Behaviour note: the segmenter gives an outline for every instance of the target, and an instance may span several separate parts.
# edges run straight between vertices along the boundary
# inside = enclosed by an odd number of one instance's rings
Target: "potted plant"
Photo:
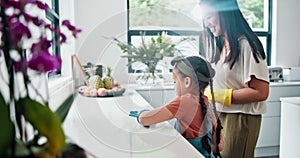
[[[43,95],[48,93],[48,88],[44,89],[46,92],[40,89],[39,85],[34,84],[32,79],[38,76],[42,79],[47,80],[47,73],[60,68],[62,60],[58,57],[49,53],[49,49],[53,41],[46,36],[46,31],[50,31],[59,35],[61,44],[66,42],[66,37],[60,30],[45,22],[42,18],[32,15],[28,12],[29,7],[42,11],[46,11],[50,8],[46,4],[37,0],[1,0],[0,5],[0,34],[1,38],[0,45],[1,49],[0,54],[0,63],[1,67],[0,74],[1,85],[0,94],[0,123],[1,127],[0,134],[0,157],[55,157],[60,154],[65,144],[65,136],[61,124],[65,118],[74,99],[73,95],[69,96],[65,102],[54,112],[48,106],[48,98]],[[74,37],[81,31],[70,24],[69,20],[64,20],[61,25],[68,28],[72,33]],[[33,35],[33,31],[41,30],[39,36]],[[25,53],[27,49],[27,56]]]
[[[152,37],[148,42],[146,39],[146,32],[140,32],[141,42],[139,46],[136,46],[130,43],[124,42],[122,42],[116,38],[113,39],[125,55],[121,56],[124,58],[128,58],[128,62],[127,66],[131,66],[132,64],[136,62],[140,62],[146,65],[147,67],[145,71],[144,70],[144,75],[138,76],[138,79],[141,79],[145,81],[146,84],[149,79],[150,79],[154,82],[157,77],[155,73],[156,72],[156,68],[159,62],[159,61],[163,60],[164,57],[173,57],[181,54],[181,50],[175,47],[178,45],[178,44],[189,39],[190,38],[181,38],[178,43],[173,42],[171,38],[167,35],[167,33],[163,31],[163,32],[156,37],[157,38]]]

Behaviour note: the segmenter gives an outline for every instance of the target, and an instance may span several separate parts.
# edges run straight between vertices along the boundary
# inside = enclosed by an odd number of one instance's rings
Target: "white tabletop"
[[[99,98],[91,98],[83,96],[79,94],[76,99],[64,123],[65,134],[81,146],[90,153],[96,157],[120,157],[124,158],[131,157],[151,158],[156,157],[170,158],[193,157],[204,157],[189,143],[167,122],[160,123],[149,128],[146,128],[137,123],[136,118],[128,116],[130,110],[153,109],[134,89],[127,88],[123,96]]]

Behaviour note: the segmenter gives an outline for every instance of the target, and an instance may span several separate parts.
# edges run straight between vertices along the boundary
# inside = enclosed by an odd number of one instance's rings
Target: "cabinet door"
[[[262,122],[261,126],[260,133],[257,144],[257,147],[277,146],[279,146],[280,138],[279,140],[280,134],[280,117],[264,117],[263,119],[262,117]]]
[[[267,105],[267,111],[264,115],[263,113],[263,118],[268,117],[280,117],[281,107],[281,102],[278,101],[274,102],[269,102],[268,100]]]
[[[300,108],[299,104],[291,103],[290,103],[283,101],[282,103],[281,124],[281,128],[280,149],[280,157],[285,158],[299,158],[300,156],[299,144],[300,136],[299,137],[300,129],[300,123],[299,125],[300,117]]]

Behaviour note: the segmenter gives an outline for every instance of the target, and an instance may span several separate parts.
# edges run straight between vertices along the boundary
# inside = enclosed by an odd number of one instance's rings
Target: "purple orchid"
[[[40,26],[45,23],[44,20],[37,18],[39,17],[34,17],[24,12],[23,15],[24,19],[28,22],[32,22],[34,25],[39,26]]]
[[[40,52],[44,52],[48,50],[49,49],[51,45],[51,41],[43,37],[39,39],[41,40],[36,43],[32,44],[31,51],[31,52],[35,54],[39,54]]]
[[[49,8],[49,6],[45,3],[38,1],[35,2],[38,7],[43,10],[47,11]]]
[[[76,27],[71,24],[69,20],[64,20],[62,23],[62,25],[66,26],[72,33],[72,35],[76,38],[78,33],[79,33],[83,30],[79,29],[76,28]]]
[[[60,69],[62,61],[60,57],[51,55],[49,52],[46,51],[38,54],[34,54],[28,62],[28,67],[34,70],[41,72],[50,72],[54,70]]]
[[[37,0],[7,0],[6,4],[6,8],[12,7],[16,9],[23,10],[26,4],[30,4],[37,3]]]
[[[23,36],[26,36],[27,38],[31,38],[31,33],[27,26],[26,26],[22,23],[18,21],[15,22],[10,24],[11,26],[10,25],[11,29],[11,36],[13,40],[13,41],[17,42],[21,40]]]
[[[49,72],[61,69],[62,61],[60,57],[52,54],[49,51],[52,44],[62,44],[57,41],[56,36],[60,36],[62,42],[66,43],[66,37],[60,30],[58,25],[48,24],[47,19],[38,15],[31,15],[30,13],[34,14],[38,11],[46,12],[51,9],[46,3],[39,0],[0,0],[0,57],[4,60],[1,66],[1,72],[0,77],[7,76],[8,80],[2,83],[6,88],[0,90],[1,127],[6,130],[1,133],[1,137],[6,138],[4,142],[0,141],[0,157],[55,157],[60,155],[65,143],[65,136],[61,124],[64,118],[67,114],[61,114],[61,118],[49,108],[49,97],[44,95],[49,93],[47,87],[40,88],[40,84],[32,84],[34,76],[44,76]],[[75,37],[77,33],[81,31],[69,23],[66,24]],[[67,103],[64,102],[59,108],[69,108],[74,100],[67,99]],[[47,138],[43,146],[38,142],[42,136]],[[26,125],[31,125],[34,130],[28,130]],[[39,73],[28,73],[28,70],[33,70]],[[51,38],[48,33],[57,35]],[[21,145],[23,149],[16,150]],[[34,8],[34,12],[30,12],[32,8]],[[12,113],[15,117],[10,117]],[[73,97],[73,93],[69,98]],[[40,81],[42,78],[38,78]]]
[[[28,67],[34,70],[42,72],[47,72],[59,69],[61,66],[62,61],[61,60],[58,56],[54,56],[49,53],[48,51],[51,45],[51,41],[46,38],[42,37],[37,43],[32,44],[31,51],[33,55],[29,61],[28,63]]]

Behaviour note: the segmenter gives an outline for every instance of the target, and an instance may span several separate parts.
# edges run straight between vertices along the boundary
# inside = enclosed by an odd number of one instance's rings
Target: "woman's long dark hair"
[[[222,126],[220,121],[216,112],[215,104],[213,99],[213,103],[212,112],[208,113],[212,115],[207,117],[206,116],[206,115],[209,110],[206,106],[203,96],[204,95],[201,90],[205,88],[210,84],[211,92],[213,97],[212,98],[214,98],[213,93],[213,82],[212,78],[214,77],[215,73],[214,69],[212,68],[210,63],[203,58],[196,56],[191,56],[183,59],[182,59],[186,64],[187,65],[192,68],[195,73],[195,75],[191,76],[184,73],[186,72],[180,72],[183,76],[187,77],[191,77],[194,81],[196,83],[198,83],[199,87],[199,102],[201,107],[202,115],[202,126],[206,126],[204,128],[208,127],[210,126],[205,123],[212,123],[213,116],[216,117],[217,121],[216,136],[216,153],[214,153],[216,156],[221,158],[221,155],[219,150],[219,146],[218,146],[221,140],[221,134]],[[211,146],[212,142],[212,137],[209,137],[209,131],[204,131],[206,132],[202,139],[202,146],[206,152],[210,155],[212,150]],[[204,120],[208,118],[212,120],[207,122]],[[172,60],[175,62],[172,65],[181,60]]]
[[[221,30],[223,33],[227,32],[230,50],[229,54],[225,60],[225,62],[230,63],[230,69],[231,69],[240,56],[239,38],[243,36],[246,38],[249,43],[252,50],[252,54],[257,63],[259,63],[259,58],[264,59],[266,58],[266,56],[262,45],[256,34],[252,30],[240,11],[237,0],[200,0],[200,5],[207,5],[213,8],[218,12]],[[222,35],[219,37],[214,37],[214,36],[209,29],[204,27],[207,33],[204,33],[204,40],[206,43],[204,47],[206,53],[211,53],[210,58],[211,62],[217,63],[220,58],[220,53],[222,50],[223,44],[223,40],[224,36]]]

